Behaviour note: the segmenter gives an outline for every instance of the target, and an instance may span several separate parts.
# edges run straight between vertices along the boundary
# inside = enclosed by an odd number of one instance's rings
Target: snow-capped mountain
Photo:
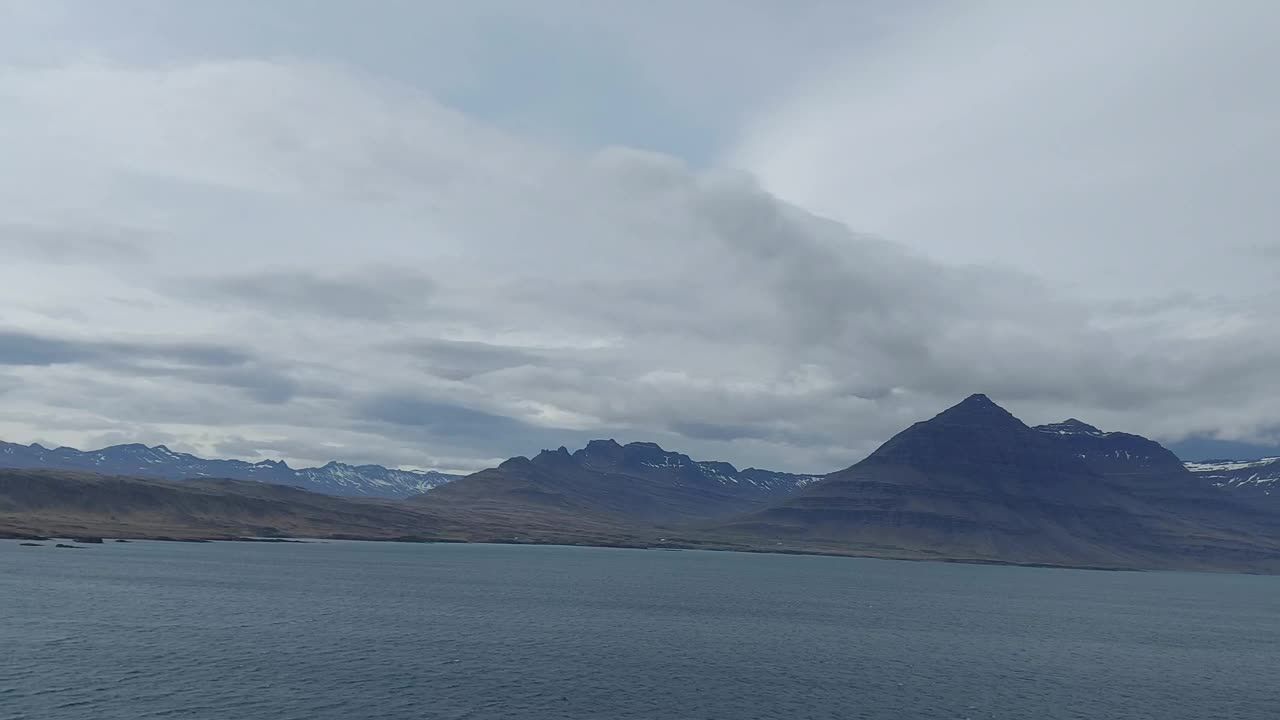
[[[391,469],[376,465],[351,465],[331,461],[323,467],[295,469],[280,461],[264,461],[253,463],[237,460],[199,458],[191,454],[175,452],[162,445],[151,447],[140,444],[117,445],[93,451],[82,451],[65,447],[50,449],[37,444],[23,445],[0,442],[0,467],[86,471],[106,474],[179,480],[195,478],[226,478],[282,484],[333,495],[401,498],[420,493],[460,477],[433,471]]]
[[[1256,460],[1239,461],[1229,460],[1217,460],[1184,463],[1187,469],[1213,484],[1230,490],[1237,494],[1245,496],[1274,496],[1280,498],[1280,457],[1269,457]]]

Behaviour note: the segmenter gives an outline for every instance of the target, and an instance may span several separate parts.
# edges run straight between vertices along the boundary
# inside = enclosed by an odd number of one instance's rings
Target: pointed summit
[[[946,469],[953,472],[989,473],[992,468],[1018,476],[1031,477],[1066,466],[1076,472],[1087,472],[1080,461],[1062,452],[1050,444],[1047,437],[1034,431],[1017,418],[982,394],[975,394],[927,421],[918,422],[892,438],[862,463],[899,465],[925,469]]]
[[[974,394],[936,416],[928,422],[949,425],[974,425],[994,427],[1026,427],[1023,423],[984,394]]]

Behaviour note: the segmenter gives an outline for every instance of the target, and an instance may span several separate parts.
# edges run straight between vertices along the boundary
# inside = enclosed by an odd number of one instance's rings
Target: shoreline
[[[272,544],[321,544],[331,541],[414,544],[425,545],[436,544],[596,548],[607,549],[669,551],[695,551],[765,555],[782,555],[879,560],[960,565],[972,565],[1111,572],[1199,572],[1217,574],[1280,575],[1276,573],[1240,570],[1166,567],[1152,568],[1079,564],[1064,564],[1028,561],[1024,562],[982,558],[944,557],[911,557],[903,555],[846,552],[820,549],[786,548],[771,549],[745,546],[703,545],[688,543],[632,543],[535,541],[491,539],[475,540],[418,536],[374,537],[341,535],[333,536],[262,537],[196,536],[187,537],[132,535],[76,536],[3,533],[0,540],[19,541],[24,544],[37,543],[71,542],[86,548],[97,544],[139,542],[143,541],[198,544],[230,542]]]

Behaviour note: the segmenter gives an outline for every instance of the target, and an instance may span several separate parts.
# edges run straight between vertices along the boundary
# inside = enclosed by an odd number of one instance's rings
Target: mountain
[[[449,539],[463,532],[458,519],[444,519],[424,509],[408,507],[393,501],[336,497],[282,485],[252,481],[200,479],[181,482],[61,471],[0,468],[0,537],[55,536],[206,538],[269,537],[332,537]]]
[[[1181,474],[1186,471],[1181,461],[1176,455],[1156,442],[1141,436],[1120,432],[1105,432],[1074,418],[1059,423],[1037,426],[1032,429],[1050,437],[1099,473],[1107,475],[1146,475]]]
[[[516,457],[497,466],[434,489],[410,500],[427,505],[484,508],[497,512],[510,512],[532,507],[576,518],[587,517],[630,525],[673,522],[727,516],[770,504],[819,478],[752,468],[740,471],[729,463],[696,461],[684,454],[668,451],[652,443],[638,442],[622,445],[613,440],[595,440],[571,454],[567,449],[545,450],[533,458]]]
[[[1280,510],[1280,457],[1270,457],[1257,460],[1240,461],[1222,460],[1184,463],[1187,470],[1216,487],[1222,488],[1235,496],[1247,501],[1254,502]]]
[[[139,444],[118,445],[86,452],[70,448],[47,449],[38,444],[27,446],[0,442],[0,468],[40,469],[82,471],[113,475],[180,480],[196,478],[223,478],[256,481],[298,487],[331,495],[401,498],[416,494],[453,480],[460,476],[427,471],[389,469],[378,465],[354,466],[333,461],[319,468],[295,469],[280,461],[245,462],[237,460],[205,459],[185,453],[174,452],[162,445],[151,447]]]
[[[1132,489],[1148,494],[1159,494],[1165,501],[1195,503],[1203,510],[1208,505],[1236,504],[1242,501],[1254,507],[1280,509],[1280,457],[1248,461],[1231,461],[1183,462],[1172,452],[1156,442],[1140,436],[1117,432],[1103,432],[1078,420],[1071,419],[1060,423],[1033,428],[1050,436],[1086,462],[1094,470],[1114,481],[1125,483]]]
[[[403,500],[325,495],[262,480],[276,467],[297,474],[282,463],[240,464],[263,474],[250,480],[129,478],[62,470],[0,469],[0,536],[62,536],[231,538],[249,535],[520,542],[801,552],[933,560],[1122,568],[1221,570],[1280,573],[1280,513],[1232,494],[1229,482],[1206,482],[1205,474],[1245,471],[1251,488],[1270,463],[1188,469],[1160,444],[1136,435],[1103,431],[1075,419],[1031,428],[983,395],[976,395],[897,434],[860,463],[826,476],[795,475],[695,460],[652,444],[594,441],[572,453],[565,448],[515,459]],[[12,462],[83,462],[101,468],[117,461],[135,473],[177,466],[214,475],[225,461],[206,461],[157,448],[130,446],[93,453],[0,445]]]
[[[732,520],[716,528],[721,533],[785,548],[802,548],[887,556],[1108,567],[1280,569],[1280,529],[1268,518],[1195,481],[1162,447],[1137,436],[1104,433],[1077,421],[1032,429],[983,395],[974,395],[930,420],[919,422],[892,438],[864,460],[806,488],[774,506]]]
[[[472,511],[466,508],[449,508],[447,512],[398,500],[333,496],[284,485],[245,480],[203,479],[176,481],[54,470],[0,469],[0,538],[52,537],[178,539],[301,538],[378,540],[552,543],[603,546],[649,546],[654,534],[642,531],[631,533],[609,523],[596,523],[584,518],[566,529],[562,517],[529,509],[511,517]]]

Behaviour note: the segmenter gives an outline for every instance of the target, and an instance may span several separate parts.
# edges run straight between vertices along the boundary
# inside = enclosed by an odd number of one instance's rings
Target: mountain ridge
[[[89,451],[66,447],[50,449],[36,443],[29,445],[0,442],[0,468],[78,471],[112,475],[179,480],[199,478],[221,478],[256,481],[303,488],[331,495],[365,497],[403,498],[451,481],[462,476],[436,472],[391,469],[378,465],[354,465],[333,461],[319,467],[293,468],[282,460],[265,460],[254,463],[232,459],[209,459],[174,451],[163,445],[149,446],[138,443],[122,444]]]
[[[516,456],[498,465],[410,498],[410,502],[433,504],[480,504],[493,508],[531,504],[581,516],[618,519],[630,523],[671,522],[732,514],[786,495],[820,477],[755,469],[740,470],[725,461],[697,461],[682,453],[666,450],[653,442],[634,442],[623,445],[609,439],[593,440],[571,454],[566,447],[543,451],[531,458]]]

